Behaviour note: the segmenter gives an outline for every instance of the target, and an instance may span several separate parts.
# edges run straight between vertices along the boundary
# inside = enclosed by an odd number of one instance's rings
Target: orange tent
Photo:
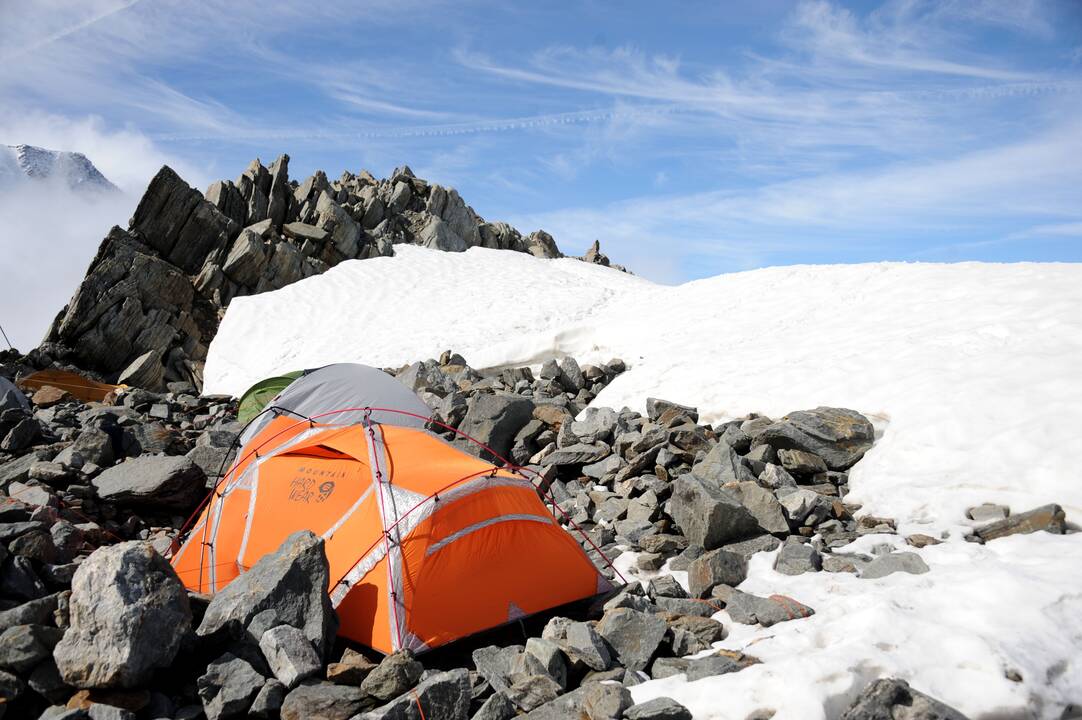
[[[180,578],[190,590],[212,593],[222,588],[297,530],[308,529],[323,537],[330,567],[330,594],[339,616],[341,635],[385,653],[407,648],[417,652],[572,601],[590,597],[611,587],[575,540],[553,518],[529,480],[464,453],[423,429],[376,423],[368,418],[355,425],[319,424],[282,415],[274,419],[247,443],[172,561]]]

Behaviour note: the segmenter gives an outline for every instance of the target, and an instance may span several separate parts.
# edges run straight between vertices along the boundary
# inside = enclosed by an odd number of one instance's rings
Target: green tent
[[[238,408],[238,421],[243,424],[247,424],[268,406],[272,400],[295,380],[303,375],[306,371],[295,371],[278,376],[267,378],[251,386],[241,397]]]

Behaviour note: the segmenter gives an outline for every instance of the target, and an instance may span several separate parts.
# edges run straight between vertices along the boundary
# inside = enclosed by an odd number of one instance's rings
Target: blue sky
[[[960,0],[884,2],[485,3],[473,2],[260,3],[87,0],[25,3],[0,0],[0,143],[27,142],[85,152],[116,182],[137,193],[160,164],[168,162],[201,189],[212,179],[237,176],[251,158],[290,153],[292,176],[366,168],[381,176],[403,162],[428,179],[453,186],[486,218],[551,231],[566,252],[581,252],[595,237],[615,260],[650,278],[671,282],[766,265],[884,260],[1082,260],[1082,3],[1075,0]]]

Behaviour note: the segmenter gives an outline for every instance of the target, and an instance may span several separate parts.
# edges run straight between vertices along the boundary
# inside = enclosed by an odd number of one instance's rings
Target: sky
[[[455,187],[485,219],[510,221],[524,232],[546,228],[567,253],[581,253],[596,238],[612,259],[651,279],[671,283],[768,265],[880,261],[1081,261],[1082,241],[1082,3],[1077,0],[951,0],[698,2],[522,3],[394,0],[322,4],[200,0],[0,0],[0,142],[82,151],[126,193],[127,202],[82,216],[82,236],[41,228],[53,219],[75,226],[59,196],[30,223],[21,203],[0,200],[0,218],[24,223],[4,240],[47,234],[73,265],[84,267],[110,224],[123,224],[150,177],[164,163],[201,189],[218,178],[235,178],[255,156],[267,163],[285,151],[297,180],[321,168],[332,176],[365,168],[382,177],[403,163],[431,181]]]

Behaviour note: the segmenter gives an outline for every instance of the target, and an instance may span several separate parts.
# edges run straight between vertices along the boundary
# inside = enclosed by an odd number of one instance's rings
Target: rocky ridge
[[[104,403],[84,404],[50,387],[24,399],[6,395],[0,420],[0,716],[34,718],[420,718],[606,718],[637,720],[690,717],[688,710],[668,698],[635,705],[627,688],[645,680],[683,674],[690,680],[740,671],[758,661],[753,656],[716,649],[730,622],[767,625],[809,618],[815,610],[788,596],[757,596],[739,590],[752,555],[773,551],[775,570],[788,574],[848,572],[865,579],[929,571],[917,552],[848,553],[840,549],[862,534],[895,534],[894,520],[863,515],[847,501],[848,472],[876,442],[871,422],[853,409],[817,408],[774,419],[755,415],[719,425],[700,424],[696,409],[651,398],[646,413],[586,406],[626,368],[622,360],[582,367],[570,356],[539,368],[472,369],[463,357],[450,353],[390,371],[434,408],[431,428],[453,439],[457,427],[526,469],[559,516],[583,529],[582,546],[604,573],[615,576],[607,561],[627,549],[636,553],[628,583],[592,607],[573,608],[526,623],[516,637],[496,634],[460,643],[459,653],[413,657],[403,652],[379,659],[335,639],[321,540],[300,532],[213,599],[186,593],[164,558],[186,517],[221,472],[239,431],[232,398],[200,396],[190,382],[172,382],[162,393],[133,388]],[[844,718],[963,716],[897,680],[882,679],[862,691]],[[987,504],[970,509],[974,542],[990,542],[1015,532],[1066,532],[1064,512],[1056,505],[1021,513]],[[32,368],[10,353],[0,356],[0,374],[13,380]],[[941,540],[925,535],[905,538],[916,549]],[[666,573],[687,570],[686,585]]]
[[[283,155],[267,167],[257,159],[235,180],[214,182],[204,194],[190,187],[170,167],[163,167],[151,181],[126,229],[114,227],[103,241],[81,285],[55,320],[33,360],[42,367],[60,361],[99,374],[104,380],[160,391],[170,382],[186,381],[201,388],[203,363],[221,317],[233,298],[266,292],[321,273],[343,261],[393,255],[395,244],[410,243],[453,253],[477,246],[528,253],[543,258],[563,257],[553,238],[541,229],[525,236],[506,223],[484,221],[459,195],[457,191],[416,177],[408,167],[397,168],[390,178],[377,179],[365,170],[331,180],[320,170],[301,182],[289,178],[289,155]],[[598,264],[611,265],[596,243],[581,259]]]

